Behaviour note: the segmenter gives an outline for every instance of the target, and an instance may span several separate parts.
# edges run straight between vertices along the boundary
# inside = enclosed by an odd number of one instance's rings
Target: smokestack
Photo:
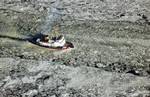
[[[48,12],[44,25],[43,25],[41,34],[44,34],[48,35],[53,32],[51,32],[51,31],[54,24],[58,22],[61,17],[62,13],[62,10],[60,10],[62,7],[61,0],[56,0],[55,3],[54,2],[48,10]]]

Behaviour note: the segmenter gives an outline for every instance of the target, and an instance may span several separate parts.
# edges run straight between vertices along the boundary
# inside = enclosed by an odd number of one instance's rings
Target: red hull
[[[49,50],[55,51],[66,50],[70,48],[71,48],[67,42],[63,47],[49,47]]]

